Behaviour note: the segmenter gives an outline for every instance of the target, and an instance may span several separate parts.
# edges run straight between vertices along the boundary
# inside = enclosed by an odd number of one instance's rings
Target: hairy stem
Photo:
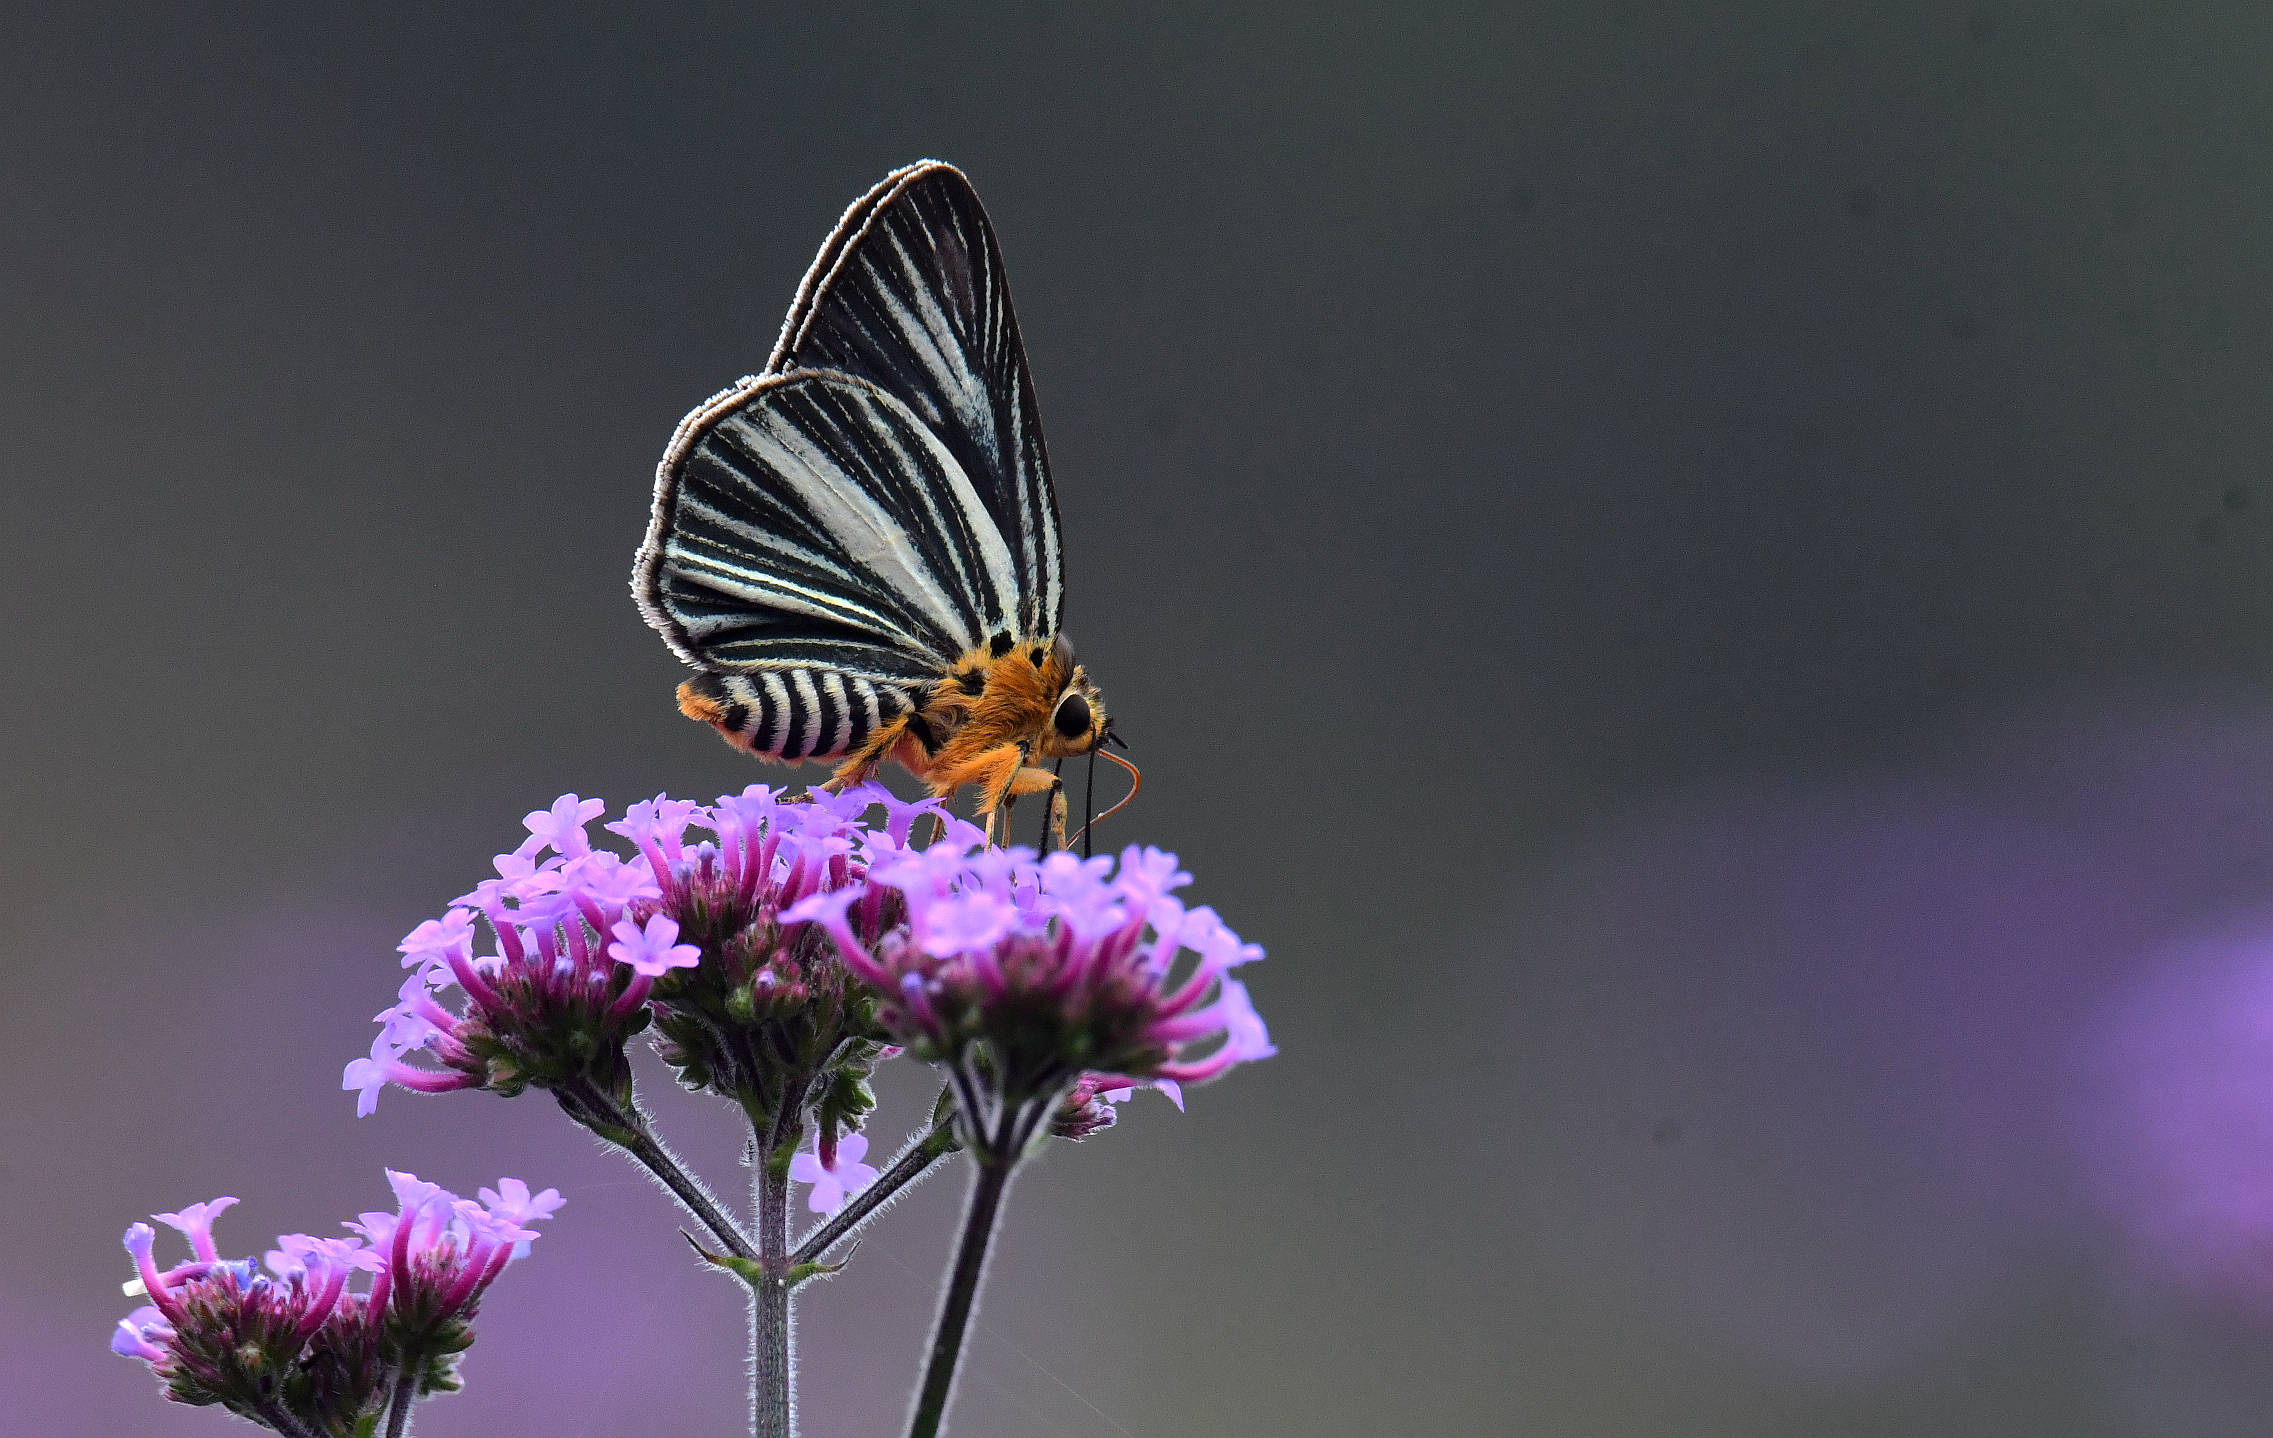
[[[751,1243],[738,1226],[717,1204],[702,1186],[652,1134],[642,1133],[635,1144],[625,1146],[628,1152],[655,1175],[728,1252],[745,1259],[755,1256]]]
[[[762,1275],[752,1294],[752,1427],[755,1438],[790,1438],[792,1430],[792,1365],[788,1272],[788,1176],[769,1149],[760,1148],[754,1177]]]
[[[415,1362],[405,1366],[395,1377],[390,1398],[386,1427],[386,1438],[404,1438],[409,1431],[411,1413],[415,1404],[421,1365]]]
[[[908,1429],[909,1438],[936,1438],[950,1397],[966,1330],[983,1274],[985,1261],[1013,1164],[1006,1155],[973,1155],[978,1159],[949,1286],[934,1330],[925,1373]]]
[[[792,1438],[794,1426],[794,1360],[792,1339],[789,1234],[789,1164],[803,1138],[805,1104],[814,1076],[808,1072],[785,1083],[781,1100],[770,1115],[751,1109],[753,1181],[761,1278],[753,1287],[751,1306],[752,1431],[755,1438]]]
[[[759,1256],[757,1247],[700,1183],[652,1131],[646,1116],[635,1101],[622,1105],[588,1084],[561,1096],[563,1107],[599,1137],[618,1146],[649,1171],[725,1251],[738,1258],[755,1261]]]
[[[284,1438],[317,1438],[314,1433],[278,1402],[272,1402],[258,1410],[260,1420]]]
[[[837,1213],[807,1236],[791,1256],[792,1267],[815,1262],[854,1231],[903,1188],[930,1172],[955,1146],[951,1117],[911,1141],[874,1182],[846,1202]]]

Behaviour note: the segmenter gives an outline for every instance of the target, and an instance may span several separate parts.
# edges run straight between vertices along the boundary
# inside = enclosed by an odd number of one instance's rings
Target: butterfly
[[[683,419],[658,465],[650,526],[634,566],[633,589],[643,617],[697,673],[677,688],[680,711],[715,728],[734,746],[766,760],[834,763],[831,788],[862,782],[889,760],[944,797],[972,787],[988,829],[1017,796],[1048,791],[1055,826],[1059,777],[1038,764],[1118,745],[1102,698],[1063,632],[1064,583],[1058,513],[1031,381],[994,231],[968,179],[953,166],[928,159],[895,171],[846,209],[802,281],[765,369],[707,400]]]

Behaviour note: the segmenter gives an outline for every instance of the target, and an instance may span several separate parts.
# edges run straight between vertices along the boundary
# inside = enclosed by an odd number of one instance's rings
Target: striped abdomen
[[[680,708],[688,715],[718,727],[733,743],[757,755],[786,761],[839,759],[859,748],[876,732],[916,707],[906,689],[833,670],[802,667],[741,673],[702,672],[679,686]]]

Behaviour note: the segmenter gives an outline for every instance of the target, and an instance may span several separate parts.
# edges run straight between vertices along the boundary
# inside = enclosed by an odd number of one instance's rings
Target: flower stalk
[[[555,1093],[563,1110],[597,1137],[617,1147],[649,1171],[725,1252],[740,1260],[755,1261],[761,1256],[756,1245],[655,1133],[635,1099],[621,1104],[592,1085],[567,1085]]]
[[[790,1262],[788,1247],[789,1164],[799,1144],[802,1125],[795,1122],[795,1106],[786,1106],[770,1125],[753,1129],[753,1186],[759,1242],[759,1280],[753,1284],[751,1303],[752,1345],[752,1431],[755,1438],[790,1438],[794,1400]]]
[[[910,1438],[935,1438],[951,1395],[968,1321],[972,1312],[1011,1171],[1011,1163],[982,1161],[976,1167],[950,1282],[928,1351],[926,1369],[908,1429]]]
[[[386,1438],[405,1438],[409,1431],[411,1413],[415,1403],[420,1374],[416,1363],[404,1367],[398,1374],[393,1385],[386,1424]]]
[[[259,1419],[285,1438],[316,1438],[315,1434],[280,1404],[271,1402],[262,1406]]]
[[[951,1398],[967,1329],[975,1305],[1001,1208],[1015,1166],[1057,1104],[1057,1095],[1003,1108],[988,1132],[971,1135],[974,1174],[949,1282],[928,1348],[925,1372],[913,1406],[908,1431],[909,1438],[936,1438]]]

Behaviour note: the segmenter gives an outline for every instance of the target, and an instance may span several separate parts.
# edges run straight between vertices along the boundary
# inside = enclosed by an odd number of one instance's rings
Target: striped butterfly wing
[[[1057,509],[1031,381],[996,236],[970,183],[958,169],[939,161],[923,161],[895,172],[846,210],[802,283],[767,369],[775,374],[799,367],[832,370],[867,379],[903,402],[957,459],[986,514],[1009,547],[1017,579],[1016,635],[1054,637],[1062,628],[1064,590]]]
[[[683,421],[659,468],[654,511],[633,581],[644,614],[682,657],[708,673],[698,683],[752,750],[789,759],[837,757],[907,710],[956,658],[1015,621],[1022,597],[1014,554],[955,454],[905,403],[867,380],[843,373],[801,370],[758,377],[715,397]]]

